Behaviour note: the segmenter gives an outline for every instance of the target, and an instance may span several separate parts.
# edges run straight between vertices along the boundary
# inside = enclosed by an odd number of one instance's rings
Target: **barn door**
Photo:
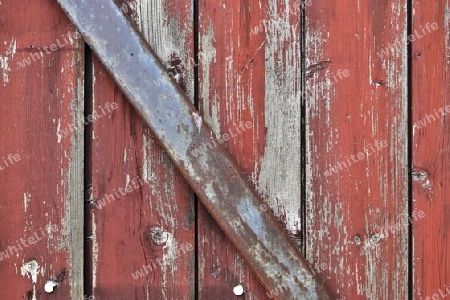
[[[440,299],[449,294],[447,241],[448,223],[448,140],[450,29],[450,4],[448,0],[426,3],[396,0],[356,2],[278,0],[254,1],[122,0],[116,3],[145,36],[159,57],[189,95],[216,136],[230,137],[223,143],[314,269],[338,299]],[[285,299],[282,286],[268,292],[219,228],[150,132],[54,0],[0,0],[0,92],[1,98],[0,125],[0,299]],[[253,124],[239,132],[240,122]],[[241,285],[245,293],[239,297]]]

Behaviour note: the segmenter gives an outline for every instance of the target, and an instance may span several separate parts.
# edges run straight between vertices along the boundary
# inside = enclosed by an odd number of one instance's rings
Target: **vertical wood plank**
[[[178,171],[177,171],[144,124],[115,85],[102,66],[95,60],[94,67],[94,108],[99,111],[109,103],[117,105],[117,109],[94,123],[92,143],[93,149],[92,171],[93,175],[93,288],[96,299],[193,299],[195,291],[195,217],[194,196]],[[180,72],[180,81],[190,95],[193,96],[193,69],[183,68],[189,64],[189,58],[193,56],[193,14],[191,1],[182,0],[170,1],[141,1],[120,1],[121,8],[140,28],[157,54],[168,68]],[[148,84],[164,84],[162,81]]]
[[[214,135],[220,138],[267,203],[292,234],[294,240],[299,241],[301,225],[300,219],[301,197],[300,143],[301,109],[301,59],[300,10],[298,1],[265,1],[261,2],[243,1],[238,4],[232,1],[215,0],[199,2],[200,51],[199,58],[200,108],[206,122],[211,125]],[[241,283],[246,291],[246,299],[270,299],[278,294],[282,300],[282,291],[265,291],[254,274],[245,263],[205,209],[200,205],[198,219],[199,229],[199,299],[230,299],[234,298],[233,287]],[[242,129],[241,125],[248,123],[250,128]]]
[[[447,192],[450,187],[450,180],[448,173],[450,162],[448,158],[450,149],[450,127],[447,115],[450,111],[450,2],[446,0],[442,0],[428,3],[413,1],[413,13],[412,32],[414,40],[412,44],[412,84],[413,160],[412,172],[413,192],[413,254],[414,276],[414,299],[441,299],[445,295],[449,295],[450,285],[450,276],[447,272],[450,268],[450,255],[447,250],[449,242],[448,233],[450,229],[449,220],[450,206]]]
[[[307,181],[306,226],[307,230],[306,247],[307,258],[337,297],[344,299],[406,299],[408,294],[408,224],[407,137],[407,51],[406,44],[407,22],[407,5],[405,1],[392,0],[384,1],[347,1],[333,2],[322,0],[309,1],[306,10],[306,65],[308,78],[306,84],[307,163],[306,170]],[[397,45],[394,51],[385,55],[380,52],[391,43]]]
[[[1,299],[83,299],[83,127],[75,126],[83,116],[83,70],[84,44],[81,39],[73,37],[76,31],[55,1],[46,0],[38,1],[0,1],[0,92],[1,96],[0,123],[0,179],[2,183],[0,187],[0,273]],[[56,281],[59,285],[51,296],[43,290],[47,280]]]

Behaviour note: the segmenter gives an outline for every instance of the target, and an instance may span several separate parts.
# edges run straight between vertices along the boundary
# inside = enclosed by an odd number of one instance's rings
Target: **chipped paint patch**
[[[24,211],[27,212],[28,206],[29,202],[30,204],[31,198],[31,194],[26,192],[25,194],[24,192]]]
[[[192,112],[192,116],[195,124],[199,131],[199,132],[201,131],[201,127],[203,122],[202,117],[196,112]]]
[[[201,57],[202,67],[201,96],[203,108],[203,116],[205,120],[210,126],[216,137],[220,135],[220,129],[219,108],[216,94],[211,95],[213,92],[211,88],[212,72],[211,74],[212,64],[216,62],[216,50],[214,46],[214,30],[211,23],[208,29],[201,37],[202,53]]]
[[[60,144],[62,139],[63,135],[61,132],[61,119],[58,119],[57,129],[56,133],[57,139],[57,143]]]
[[[171,273],[173,279],[177,270],[176,261],[176,260],[179,255],[177,254],[177,250],[178,246],[177,242],[172,233],[167,233],[165,240],[165,244],[163,248],[164,252],[162,260],[163,261],[162,268],[164,272],[168,271],[165,269],[170,268]]]
[[[21,275],[25,277],[26,276],[27,276],[31,279],[33,287],[32,290],[32,298],[29,300],[37,300],[36,291],[36,285],[39,273],[43,274],[44,270],[40,268],[36,260],[32,260],[28,262],[23,264],[21,268]]]
[[[185,44],[187,40],[192,34],[192,28],[191,19],[185,17],[193,15],[192,5],[187,5],[182,10],[172,9],[170,1],[162,1],[140,0],[136,10],[136,14],[132,16],[133,20],[141,30],[140,30],[155,52],[162,60],[167,69],[171,69],[171,58],[175,57],[179,57],[181,62],[186,65],[188,61],[195,56],[189,51]],[[188,95],[192,99],[194,92],[194,73],[192,69],[182,73],[180,79],[175,74],[175,80],[181,80],[186,84],[185,88]],[[148,20],[152,20],[150,23]]]
[[[32,260],[28,262],[23,264],[21,268],[21,275],[25,277],[25,276],[29,276],[27,277],[31,278],[33,284],[35,284],[37,283],[37,279],[40,272],[40,266],[39,266],[37,261],[36,260]]]
[[[261,47],[265,45],[266,68],[265,83],[265,109],[266,145],[264,156],[259,164],[260,170],[258,175],[258,165],[254,173],[253,178],[259,178],[256,184],[258,190],[278,217],[282,217],[286,223],[287,229],[294,235],[301,231],[301,189],[300,185],[301,179],[301,142],[299,136],[301,125],[301,82],[301,59],[298,54],[301,50],[301,37],[295,28],[300,30],[299,23],[291,23],[289,14],[281,14],[278,1],[272,0],[269,3],[270,21],[266,23],[266,37],[267,43],[263,43]],[[282,99],[280,102],[275,99]]]
[[[9,72],[11,71],[10,62],[13,58],[16,52],[16,40],[12,39],[4,55],[0,55],[0,69],[2,73],[3,85],[6,86],[6,85],[9,81]],[[4,41],[4,45],[8,45],[6,41]]]
[[[92,284],[93,292],[95,292],[95,290],[97,282],[97,276],[98,258],[99,248],[97,234],[97,226],[95,218],[95,214],[92,214],[92,242],[91,240],[92,246]]]
[[[446,52],[447,64],[450,64],[450,1],[447,1],[445,9],[444,18],[445,34],[445,46]]]
[[[127,190],[131,181],[130,176],[131,175],[127,174],[125,180],[125,190]]]
[[[152,140],[148,138],[146,134],[143,134],[142,153],[143,153],[142,170],[142,178],[145,183],[149,183],[152,178],[151,170],[149,166],[151,165],[151,154],[152,144],[153,146]]]
[[[64,181],[64,187],[69,198],[64,198],[60,203],[64,206],[60,208],[63,212],[60,225],[60,230],[54,238],[54,247],[68,253],[68,263],[71,267],[68,273],[69,282],[68,283],[71,297],[79,299],[83,298],[83,247],[84,243],[83,234],[84,198],[83,186],[84,188],[83,174],[84,149],[78,145],[83,145],[84,137],[84,130],[77,130],[70,133],[70,148],[64,156],[65,160],[61,165],[64,167],[62,177]],[[83,76],[74,76],[67,85],[70,86],[69,94],[65,96],[68,101],[70,100],[70,119],[67,123],[76,124],[76,121],[84,118],[84,85]],[[72,69],[79,65],[83,60],[83,51],[77,51],[77,55],[73,56],[71,60],[67,60],[66,65],[67,69]]]

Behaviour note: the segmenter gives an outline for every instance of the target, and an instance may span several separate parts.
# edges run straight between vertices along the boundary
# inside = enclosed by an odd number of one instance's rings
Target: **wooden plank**
[[[2,96],[0,115],[0,140],[1,148],[0,179],[4,184],[0,185],[0,279],[2,283],[1,299],[83,299],[83,127],[75,126],[83,116],[83,72],[84,44],[80,38],[73,38],[75,30],[55,1],[20,1],[0,1],[0,41],[0,92]],[[44,287],[47,280],[56,281],[59,285],[51,296],[46,294]]]
[[[448,221],[449,213],[449,204],[447,191],[450,187],[450,179],[448,175],[450,164],[448,157],[450,147],[448,118],[450,97],[450,2],[446,0],[440,0],[428,3],[413,1],[412,41],[412,92],[413,152],[412,174],[413,192],[413,237],[414,295],[415,299],[440,299],[449,294],[450,288],[450,276],[448,272],[450,265],[450,255],[447,250],[450,241],[448,235],[450,225]]]
[[[376,1],[363,2],[314,0],[306,3],[306,62],[307,74],[306,91],[306,184],[306,230],[306,257],[339,299],[406,299],[408,294],[408,191],[407,68],[406,36],[407,32],[407,8],[404,1],[392,0],[384,1],[382,5]],[[395,44],[395,51],[384,56],[381,51],[386,47]]]
[[[301,224],[300,220],[301,196],[300,161],[300,132],[301,56],[300,12],[298,0],[282,3],[278,1],[258,2],[245,1],[238,5],[232,1],[216,0],[199,2],[199,34],[200,54],[199,81],[200,109],[205,120],[212,127],[214,136],[221,137],[225,145],[271,208],[290,231],[295,240],[299,240]],[[268,299],[278,293],[282,298],[282,291],[265,291],[257,278],[241,258],[203,206],[199,206],[198,222],[199,258],[199,299],[230,299],[234,297],[233,288],[242,283],[246,292],[246,299]],[[248,122],[252,126],[244,131],[239,126]]]
[[[92,228],[93,234],[93,256],[92,267],[94,296],[99,299],[193,299],[195,292],[195,216],[194,195],[146,127],[99,63],[94,61],[93,104],[98,112],[109,104],[117,108],[94,123],[92,142],[93,204]],[[186,68],[193,51],[193,39],[192,2],[187,0],[167,1],[123,1],[119,4],[140,28],[158,55],[168,67],[179,70],[182,84],[189,94],[193,97],[193,69]],[[161,82],[154,83],[148,84],[165,84]]]

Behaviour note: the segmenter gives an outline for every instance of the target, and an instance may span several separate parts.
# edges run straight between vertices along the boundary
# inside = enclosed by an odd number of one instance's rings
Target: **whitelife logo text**
[[[409,35],[407,38],[407,43],[409,43],[413,42],[422,38],[426,35],[438,29],[439,28],[437,23],[435,22],[431,23],[427,22],[424,29],[422,25],[420,28],[422,35],[421,36],[417,29],[414,30],[414,34]],[[389,45],[377,53],[380,59],[384,59],[383,58],[388,56],[390,51],[393,54],[397,51],[401,50],[403,46],[402,42],[399,38],[395,43],[391,44],[387,44]]]
[[[51,44],[49,47],[45,46],[41,49],[37,49],[32,52],[28,57],[24,59],[20,62],[18,62],[19,69],[31,65],[32,60],[34,62],[38,61],[44,57],[44,54],[50,55],[51,53],[74,43],[74,40],[78,39],[81,35],[77,31],[71,32],[69,31],[67,34],[67,38],[63,33],[62,37],[62,41],[58,38],[55,43]]]
[[[22,248],[27,248],[31,245],[33,245],[37,243],[37,242],[46,238],[46,236],[53,232],[56,232],[58,229],[56,225],[50,223],[44,228],[46,229],[39,228],[39,232],[35,232],[30,236],[26,239],[20,238],[20,240],[16,241],[16,246],[11,246],[13,245],[8,246],[7,249],[2,252],[0,252],[0,261],[6,260],[7,259],[15,253],[16,254],[17,254],[24,249]]]
[[[13,165],[21,160],[21,158],[19,154],[9,154],[7,158],[2,157],[2,161],[0,163],[0,171],[4,170],[9,167]]]
[[[209,142],[204,142],[200,147],[196,148],[195,147],[192,151],[193,156],[196,157],[203,152],[207,150],[212,150],[218,146],[218,144],[222,144],[227,141],[235,137],[249,129],[253,127],[253,124],[249,121],[245,122],[241,121],[238,127],[235,127],[234,130],[230,127],[227,132],[221,135],[217,138],[217,142],[211,136],[211,141]]]
[[[351,166],[359,161],[363,160],[367,157],[375,153],[388,146],[388,144],[386,140],[382,140],[381,142],[377,140],[374,146],[373,147],[370,143],[367,147],[364,147],[362,152],[360,152],[355,155],[354,154],[350,155],[350,157],[347,156],[345,160],[342,161],[337,163],[334,167],[330,167],[329,169],[325,171],[325,176],[329,176],[333,175],[333,173],[337,174],[338,172]]]

